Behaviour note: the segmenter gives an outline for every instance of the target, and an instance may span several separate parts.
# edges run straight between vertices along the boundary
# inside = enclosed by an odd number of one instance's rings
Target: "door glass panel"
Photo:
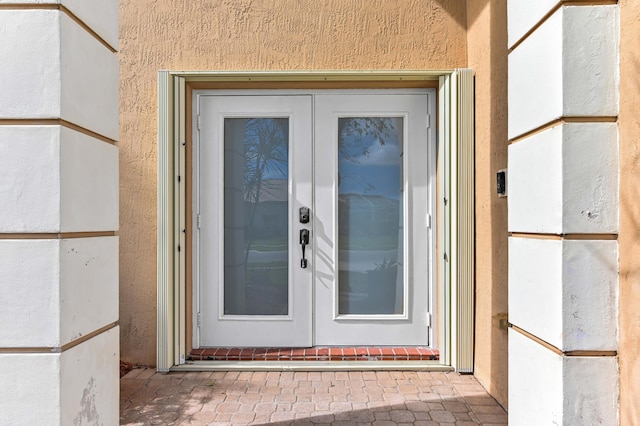
[[[288,315],[288,211],[288,174],[289,124],[287,118],[225,118],[224,125],[224,315]]]
[[[403,171],[402,166],[403,144],[403,122],[401,117],[349,117],[339,118],[338,131],[338,225],[339,273],[338,280],[339,314],[402,314],[404,293],[403,278]]]

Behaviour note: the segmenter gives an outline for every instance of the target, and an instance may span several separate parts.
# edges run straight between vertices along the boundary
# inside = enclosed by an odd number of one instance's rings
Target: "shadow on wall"
[[[476,201],[476,338],[475,369],[476,377],[501,404],[507,406],[508,380],[508,343],[506,330],[499,328],[498,314],[508,313],[508,250],[507,199],[498,197],[495,187],[495,178],[497,171],[506,167],[508,142],[507,116],[508,112],[507,95],[508,48],[507,43],[507,9],[505,0],[473,0],[467,2],[468,66],[475,70],[476,98],[475,102],[476,136]],[[443,5],[450,3],[443,1]]]
[[[432,10],[435,8],[439,8],[445,10],[449,16],[455,19],[455,20],[462,28],[467,28],[467,1],[455,0],[430,0]]]

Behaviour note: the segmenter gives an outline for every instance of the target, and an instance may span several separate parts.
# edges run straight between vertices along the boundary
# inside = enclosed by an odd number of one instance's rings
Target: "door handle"
[[[309,236],[310,234],[308,229],[301,229],[300,232],[300,243],[302,247],[302,251],[301,268],[307,268],[308,264],[305,254],[306,245],[310,244],[309,243]]]

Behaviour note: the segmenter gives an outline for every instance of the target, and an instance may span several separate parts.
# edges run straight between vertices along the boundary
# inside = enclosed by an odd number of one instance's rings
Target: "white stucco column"
[[[509,192],[508,197],[509,221],[509,422],[518,425],[537,425],[618,424],[618,328],[618,138],[617,122],[619,90],[618,47],[619,28],[618,5],[579,4],[565,5],[554,0],[510,0],[508,4],[509,56],[509,139],[508,162]]]
[[[116,52],[118,45],[118,2],[114,0],[0,1],[0,103],[0,325],[0,424],[23,425],[119,424],[118,235],[118,107],[119,73]]]

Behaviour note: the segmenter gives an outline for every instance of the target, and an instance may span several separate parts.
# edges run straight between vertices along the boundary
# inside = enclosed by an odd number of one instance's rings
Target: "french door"
[[[195,279],[194,346],[228,346],[397,345],[429,345],[430,300],[433,281],[431,215],[434,193],[435,120],[433,92],[330,92],[247,95],[209,92],[198,92],[194,98],[197,134],[194,156],[194,275]]]

